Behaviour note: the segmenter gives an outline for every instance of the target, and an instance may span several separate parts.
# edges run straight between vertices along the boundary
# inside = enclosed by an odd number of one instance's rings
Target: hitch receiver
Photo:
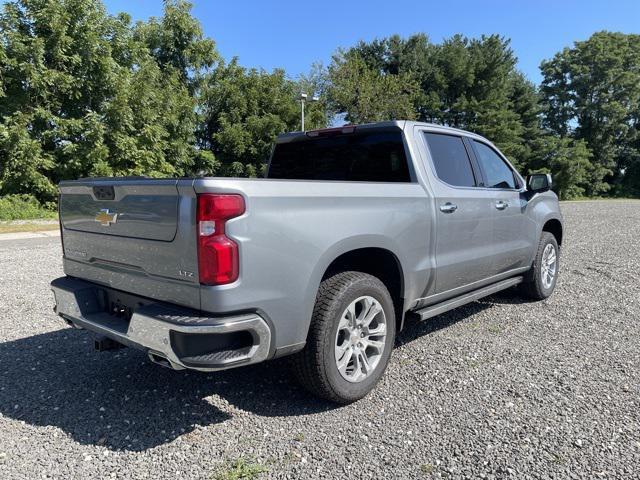
[[[95,337],[94,342],[94,346],[95,350],[101,352],[111,350],[115,350],[120,349],[126,346],[108,337],[100,335]]]

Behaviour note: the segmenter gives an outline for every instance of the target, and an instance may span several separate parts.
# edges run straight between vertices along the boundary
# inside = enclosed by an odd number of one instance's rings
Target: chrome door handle
[[[508,203],[501,200],[497,202],[496,201],[495,208],[499,210],[503,210],[507,208],[509,205]]]
[[[448,202],[440,206],[440,211],[444,213],[452,213],[456,211],[458,207],[457,206],[457,205],[450,202]]]

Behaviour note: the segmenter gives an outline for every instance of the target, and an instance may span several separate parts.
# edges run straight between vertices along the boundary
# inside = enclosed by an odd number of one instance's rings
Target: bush
[[[26,220],[52,218],[56,218],[56,213],[53,205],[42,206],[33,196],[25,194],[15,194],[13,195],[7,195],[0,197],[0,220]]]

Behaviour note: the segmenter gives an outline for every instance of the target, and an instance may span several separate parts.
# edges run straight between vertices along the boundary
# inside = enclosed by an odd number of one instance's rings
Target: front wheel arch
[[[563,246],[562,245],[563,237],[563,228],[562,223],[557,219],[554,218],[547,220],[543,226],[542,231],[551,233],[555,238],[559,247]]]

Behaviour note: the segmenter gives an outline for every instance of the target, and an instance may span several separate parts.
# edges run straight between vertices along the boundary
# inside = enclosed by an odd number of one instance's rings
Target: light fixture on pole
[[[311,99],[308,99],[308,95],[305,93],[301,93],[300,95],[301,107],[301,131],[305,131],[305,102],[310,102],[308,103],[320,101],[318,96],[312,96]]]

